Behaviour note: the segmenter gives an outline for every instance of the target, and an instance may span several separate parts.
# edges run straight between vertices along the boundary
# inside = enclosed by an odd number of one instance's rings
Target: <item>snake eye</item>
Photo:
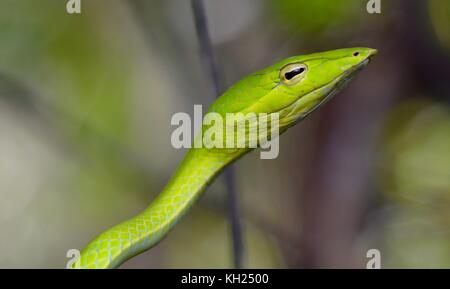
[[[281,81],[287,85],[292,85],[298,83],[304,77],[306,70],[307,72],[307,67],[305,64],[301,63],[292,63],[283,67],[280,71],[280,77]]]

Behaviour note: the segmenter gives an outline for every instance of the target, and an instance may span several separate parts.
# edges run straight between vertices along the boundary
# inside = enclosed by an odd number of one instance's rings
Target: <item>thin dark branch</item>
[[[221,81],[210,38],[206,16],[202,0],[193,0],[191,1],[196,30],[199,41],[201,51],[200,52],[204,62],[208,73],[210,75],[214,91],[214,95],[217,97],[222,93],[223,89]],[[233,256],[235,268],[242,268],[244,251],[242,231],[238,207],[236,190],[234,172],[232,167],[229,167],[225,172],[225,179],[227,190],[227,207],[229,219],[231,226],[231,231],[233,247]]]
[[[193,13],[195,21],[195,26],[199,42],[200,50],[200,54],[204,63],[208,73],[211,77],[215,97],[218,97],[223,91],[223,87],[221,80],[219,76],[219,72],[211,42],[206,16],[204,8],[203,0],[193,0],[191,1]]]
[[[224,173],[227,190],[227,204],[229,221],[231,225],[231,232],[233,244],[233,258],[235,268],[239,269],[243,267],[243,261],[244,249],[242,229],[240,219],[235,181],[235,179],[233,167],[229,167]]]

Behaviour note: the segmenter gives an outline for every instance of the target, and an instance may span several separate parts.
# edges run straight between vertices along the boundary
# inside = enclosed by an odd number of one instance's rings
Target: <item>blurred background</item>
[[[234,165],[244,239],[244,259],[246,268],[366,268],[366,251],[372,248],[380,250],[382,268],[450,268],[450,0],[382,0],[381,14],[367,14],[365,0],[237,0],[231,1],[205,0],[205,9],[221,77],[227,87],[248,74],[289,56],[352,46],[370,46],[380,51],[371,64],[335,99],[281,137],[280,156],[274,160],[260,160],[258,153],[253,152]],[[185,152],[173,148],[170,143],[172,114],[182,111],[192,113],[194,104],[210,105],[214,97],[210,79],[202,65],[190,2],[185,0],[82,0],[82,15],[66,14],[66,0],[0,0],[0,268],[64,268],[67,261],[66,252],[72,248],[82,249],[95,235],[144,209],[165,185]],[[121,268],[231,268],[233,260],[224,181],[219,178],[166,239],[153,249],[125,263]]]

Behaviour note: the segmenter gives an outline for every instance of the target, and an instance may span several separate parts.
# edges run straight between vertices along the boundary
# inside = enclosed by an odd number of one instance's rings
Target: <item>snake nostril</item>
[[[354,52],[353,55],[354,56],[356,57],[359,56],[360,53],[358,52]]]

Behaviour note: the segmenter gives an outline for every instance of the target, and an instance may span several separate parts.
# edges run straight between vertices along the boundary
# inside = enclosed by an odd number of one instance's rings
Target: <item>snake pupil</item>
[[[305,70],[305,68],[301,67],[297,67],[299,68],[296,68],[286,73],[285,74],[285,79],[290,80],[297,75],[303,73]]]

